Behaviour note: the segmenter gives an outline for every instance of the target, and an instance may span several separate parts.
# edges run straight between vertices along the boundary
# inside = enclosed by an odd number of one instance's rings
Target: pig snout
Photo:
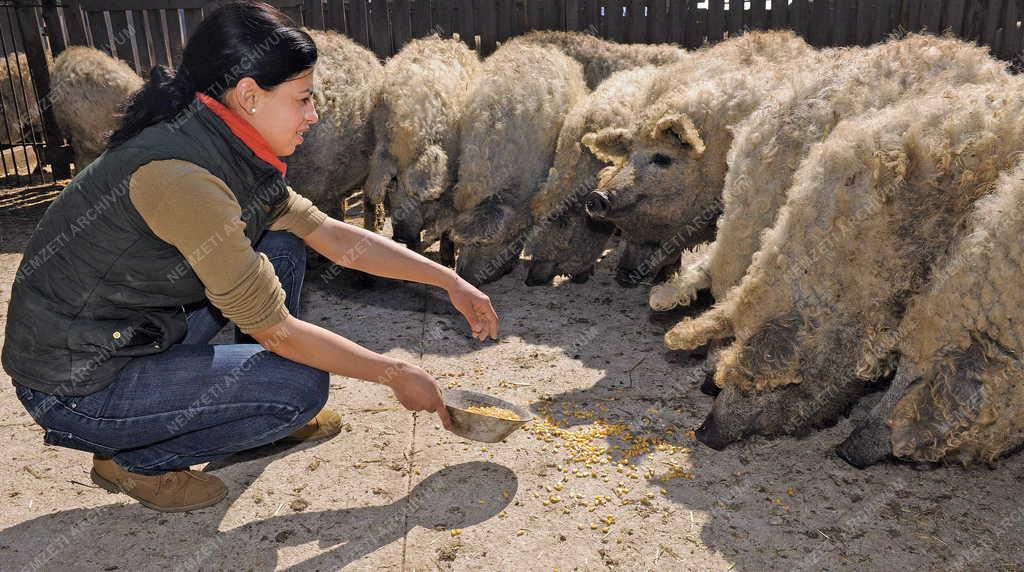
[[[890,430],[882,418],[870,419],[858,428],[842,443],[836,449],[837,455],[855,468],[862,469],[882,461],[889,457],[892,452]]]
[[[593,191],[587,196],[585,204],[585,209],[588,215],[599,219],[607,214],[611,208],[611,202],[609,197],[605,192],[599,191]]]

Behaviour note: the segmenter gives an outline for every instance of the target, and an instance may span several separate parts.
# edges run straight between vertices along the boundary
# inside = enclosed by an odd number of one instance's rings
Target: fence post
[[[36,23],[35,8],[18,3],[15,8],[23,36],[23,44],[35,90],[35,94],[42,118],[45,140],[40,163],[48,163],[52,166],[54,179],[70,179],[70,157],[67,149],[63,144],[63,137],[55,119],[49,100],[51,88],[48,65],[40,31]]]

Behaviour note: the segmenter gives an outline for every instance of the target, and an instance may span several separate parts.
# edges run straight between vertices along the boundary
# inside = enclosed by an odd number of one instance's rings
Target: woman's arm
[[[380,383],[391,388],[403,406],[410,410],[437,412],[445,428],[451,428],[451,423],[436,381],[421,368],[398,359],[378,354],[326,329],[289,315],[286,319],[266,329],[249,333],[262,346],[289,360],[336,374]]]
[[[319,227],[304,238],[307,245],[338,265],[383,277],[394,278],[437,286],[447,290],[453,304],[465,317],[469,323],[474,336],[481,340],[488,338],[497,339],[498,331],[498,318],[488,297],[460,277],[453,271],[395,242],[375,233],[328,217]]]

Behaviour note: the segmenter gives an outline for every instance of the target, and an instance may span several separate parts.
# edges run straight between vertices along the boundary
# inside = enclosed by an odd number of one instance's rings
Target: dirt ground
[[[205,466],[229,485],[229,499],[210,509],[173,515],[148,511],[124,495],[111,495],[90,484],[88,454],[43,445],[41,432],[20,405],[7,378],[0,379],[0,440],[4,452],[0,473],[0,570],[434,570],[1024,570],[1024,455],[1011,456],[994,467],[946,468],[924,472],[893,463],[857,471],[832,453],[873,399],[868,398],[835,426],[806,438],[752,439],[716,453],[691,437],[712,402],[697,389],[703,375],[702,357],[666,350],[661,339],[671,320],[648,311],[645,289],[622,289],[613,282],[614,253],[607,256],[590,282],[528,289],[521,269],[486,288],[502,318],[500,343],[475,341],[440,291],[384,279],[365,285],[315,269],[307,273],[302,316],[372,349],[419,363],[446,385],[488,392],[533,408],[541,420],[493,445],[469,442],[441,430],[435,416],[405,412],[383,387],[334,375],[329,405],[343,413],[346,429],[334,439],[314,446],[264,448]],[[35,191],[0,195],[0,327],[5,323],[11,283],[27,239],[50,194]],[[216,341],[229,342],[227,327]]]

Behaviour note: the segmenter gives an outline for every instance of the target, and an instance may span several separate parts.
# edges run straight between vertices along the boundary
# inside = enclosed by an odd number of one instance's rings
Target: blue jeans
[[[235,344],[210,345],[210,341],[229,321],[210,303],[187,314],[188,331],[185,338],[162,353],[134,358],[120,371],[115,381],[98,392],[78,397],[60,397],[16,385],[17,395],[37,423],[46,429],[44,442],[110,456],[126,470],[150,475],[180,469],[279,440],[301,427],[319,412],[327,401],[330,374],[283,358],[255,343],[244,343],[248,339],[235,327]],[[286,292],[286,306],[291,314],[297,316],[306,263],[304,241],[286,231],[267,231],[254,248],[267,255]]]

